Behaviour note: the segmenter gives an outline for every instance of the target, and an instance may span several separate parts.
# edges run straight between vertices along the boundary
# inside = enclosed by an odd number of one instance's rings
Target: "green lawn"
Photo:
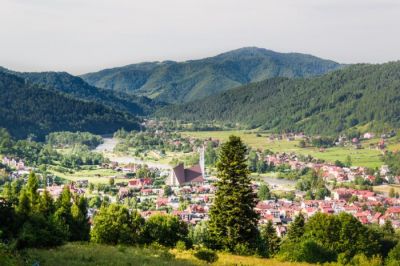
[[[353,165],[370,167],[372,168],[377,167],[383,164],[380,158],[381,152],[375,149],[369,149],[369,143],[379,141],[376,139],[363,143],[364,148],[358,150],[351,147],[335,147],[327,149],[322,152],[315,148],[300,148],[298,145],[299,141],[276,140],[271,141],[267,138],[268,134],[262,134],[259,138],[254,131],[201,131],[199,132],[182,132],[182,136],[190,136],[198,138],[208,138],[210,137],[219,139],[223,141],[227,140],[230,135],[236,135],[242,138],[245,143],[253,148],[260,149],[269,149],[275,152],[294,152],[298,154],[308,155],[331,162],[338,160],[345,161],[348,155],[351,157]],[[400,143],[391,143],[388,146],[390,150],[400,149]]]
[[[162,266],[163,265],[180,266],[209,265],[193,257],[193,251],[166,250],[162,248],[145,248],[88,244],[70,243],[63,246],[52,249],[31,249],[25,250],[16,257],[10,257],[2,263],[0,260],[0,265],[10,266],[19,265],[35,265],[34,262],[41,266],[58,266],[62,265],[75,266],[80,266],[84,265],[93,266],[106,266],[133,265],[137,266],[152,265]],[[272,259],[265,259],[253,257],[240,256],[223,253],[219,253],[217,262],[211,265],[245,265],[254,266],[258,265],[263,266],[293,266],[297,265],[306,266],[311,264],[282,262]]]

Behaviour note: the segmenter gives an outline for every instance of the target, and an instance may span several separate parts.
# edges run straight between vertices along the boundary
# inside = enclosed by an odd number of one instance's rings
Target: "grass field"
[[[116,176],[115,182],[119,182],[126,181],[126,179],[120,178],[117,177],[122,175],[120,174],[122,173],[109,169],[96,169],[94,170],[83,170],[75,171],[72,173],[64,173],[58,172],[54,170],[50,170],[50,172],[58,176],[67,180],[74,181],[76,181],[82,179],[87,179],[90,183],[97,184],[102,183],[107,185],[111,176]]]
[[[373,189],[374,191],[381,192],[388,194],[390,189],[393,188],[395,192],[396,192],[400,193],[400,185],[395,185],[391,184],[393,185],[386,185],[374,186]]]
[[[190,136],[198,138],[207,138],[212,137],[224,141],[228,139],[230,135],[236,135],[242,138],[245,143],[253,148],[260,149],[269,149],[275,152],[294,152],[298,154],[308,155],[331,162],[338,160],[345,161],[347,156],[351,157],[353,165],[360,166],[364,166],[373,168],[378,167],[383,164],[380,157],[381,156],[381,152],[375,149],[369,149],[368,147],[369,141],[364,144],[365,148],[357,150],[351,147],[335,147],[327,149],[322,152],[316,148],[300,148],[298,144],[299,141],[276,140],[272,141],[267,138],[268,134],[261,134],[261,137],[257,136],[257,132],[247,131],[200,131],[198,132],[182,132],[182,135],[186,136]],[[387,146],[391,150],[400,149],[400,143],[391,143]],[[376,142],[378,140],[371,140]]]
[[[209,265],[195,258],[191,251],[182,251],[172,250],[170,251],[157,248],[143,248],[116,246],[105,246],[107,245],[69,243],[63,246],[52,249],[31,249],[23,251],[19,256],[5,260],[0,265],[29,265],[52,266],[68,265],[69,266],[80,266],[84,265],[95,266],[103,266],[136,265],[134,266],[150,265],[163,266],[161,265],[182,266]],[[311,265],[304,263],[294,263],[282,262],[272,259],[264,259],[253,257],[238,256],[224,253],[218,253],[218,262],[211,264],[216,266],[229,265],[243,265],[254,266],[258,265],[263,266],[296,266],[294,265],[304,266]]]

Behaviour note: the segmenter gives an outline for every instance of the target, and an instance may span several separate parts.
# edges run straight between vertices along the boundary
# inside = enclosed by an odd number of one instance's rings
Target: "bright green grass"
[[[90,183],[97,184],[108,184],[111,176],[115,176],[118,177],[115,180],[117,182],[127,181],[123,178],[118,178],[122,174],[119,172],[115,171],[111,169],[95,169],[93,170],[82,170],[76,171],[72,174],[68,173],[63,173],[52,170],[50,171],[54,174],[62,178],[72,181],[76,181],[82,179],[87,179]]]
[[[158,248],[142,248],[132,247],[112,246],[93,244],[70,243],[63,246],[52,249],[31,249],[23,251],[20,255],[15,258],[10,258],[7,263],[0,263],[0,265],[32,265],[36,262],[43,266],[60,266],[64,265],[73,266],[80,266],[84,265],[93,266],[122,266],[133,265],[137,266],[152,265],[159,266],[166,265],[183,266],[206,265],[207,264],[195,258],[192,251],[167,250]],[[298,265],[307,266],[311,264],[297,263],[282,262],[272,259],[265,259],[253,257],[240,256],[224,253],[219,253],[217,262],[211,265],[245,265],[254,266],[258,265],[263,266],[293,266]]]
[[[353,165],[371,167],[371,168],[378,167],[383,164],[380,157],[381,152],[375,149],[369,149],[369,143],[378,142],[378,139],[370,140],[363,144],[363,149],[356,150],[352,147],[335,147],[326,149],[322,153],[319,149],[313,148],[302,148],[298,147],[299,141],[276,140],[271,141],[267,138],[268,134],[261,134],[263,137],[257,137],[255,132],[249,131],[201,131],[199,132],[183,132],[182,135],[186,136],[190,136],[198,138],[208,138],[210,137],[218,139],[222,141],[226,141],[230,135],[235,135],[241,137],[244,142],[253,148],[260,149],[269,149],[275,152],[293,152],[299,154],[308,155],[331,162],[338,160],[345,161],[348,155],[351,157]],[[400,143],[389,143],[389,149],[400,148]]]

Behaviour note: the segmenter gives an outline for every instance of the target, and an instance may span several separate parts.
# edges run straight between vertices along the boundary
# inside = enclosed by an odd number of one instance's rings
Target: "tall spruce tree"
[[[305,229],[305,219],[302,213],[299,213],[298,217],[297,215],[296,217],[292,224],[290,224],[288,232],[286,237],[287,237],[288,240],[294,242],[299,242],[304,233]]]
[[[239,137],[234,136],[230,136],[228,142],[224,143],[221,147],[217,164],[218,176],[219,180],[216,185],[217,189],[213,205],[210,210],[210,214],[209,229],[214,248],[220,248],[234,250],[241,245],[245,245],[249,248],[253,248],[259,237],[259,233],[257,228],[258,216],[254,209],[256,202],[256,196],[252,189],[247,162],[246,155],[247,149]]]
[[[268,254],[270,257],[275,255],[279,250],[280,244],[280,239],[277,235],[276,229],[274,227],[271,221],[267,221],[269,222],[267,224],[262,226],[260,230],[261,237],[265,244],[268,252]]]

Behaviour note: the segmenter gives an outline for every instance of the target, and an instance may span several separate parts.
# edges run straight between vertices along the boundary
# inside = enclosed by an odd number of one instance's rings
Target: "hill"
[[[166,107],[158,111],[158,116],[164,116],[174,119],[180,119],[192,121],[222,121],[239,122],[251,128],[260,127],[264,129],[283,131],[303,131],[316,134],[335,134],[356,126],[365,125],[369,128],[380,129],[384,126],[400,128],[400,61],[378,65],[353,65],[319,77],[299,79],[275,78],[243,86],[211,97],[181,105]]]
[[[21,77],[31,83],[37,84],[48,89],[54,89],[67,94],[75,98],[91,101],[103,104],[110,107],[136,115],[145,115],[149,113],[157,106],[163,105],[145,97],[140,97],[126,94],[126,93],[100,89],[90,85],[80,78],[69,74],[65,72],[16,72],[3,68],[0,71],[4,71]]]
[[[181,62],[170,61],[141,63],[89,73],[81,76],[85,81],[94,86],[107,89],[128,92],[149,97],[171,103],[180,103],[195,100],[245,84],[274,77],[308,77],[322,74],[341,67],[341,65],[333,61],[325,60],[309,55],[294,53],[279,53],[261,48],[249,47],[235,50],[204,59]]]
[[[139,127],[137,118],[132,115],[111,109],[101,104],[87,101],[79,100],[54,90],[46,89],[33,84],[26,81],[22,78],[11,74],[0,71],[0,126],[8,129],[11,134],[18,138],[24,138],[31,134],[33,134],[40,138],[53,131],[87,131],[99,134],[111,133],[120,128],[135,129]]]

